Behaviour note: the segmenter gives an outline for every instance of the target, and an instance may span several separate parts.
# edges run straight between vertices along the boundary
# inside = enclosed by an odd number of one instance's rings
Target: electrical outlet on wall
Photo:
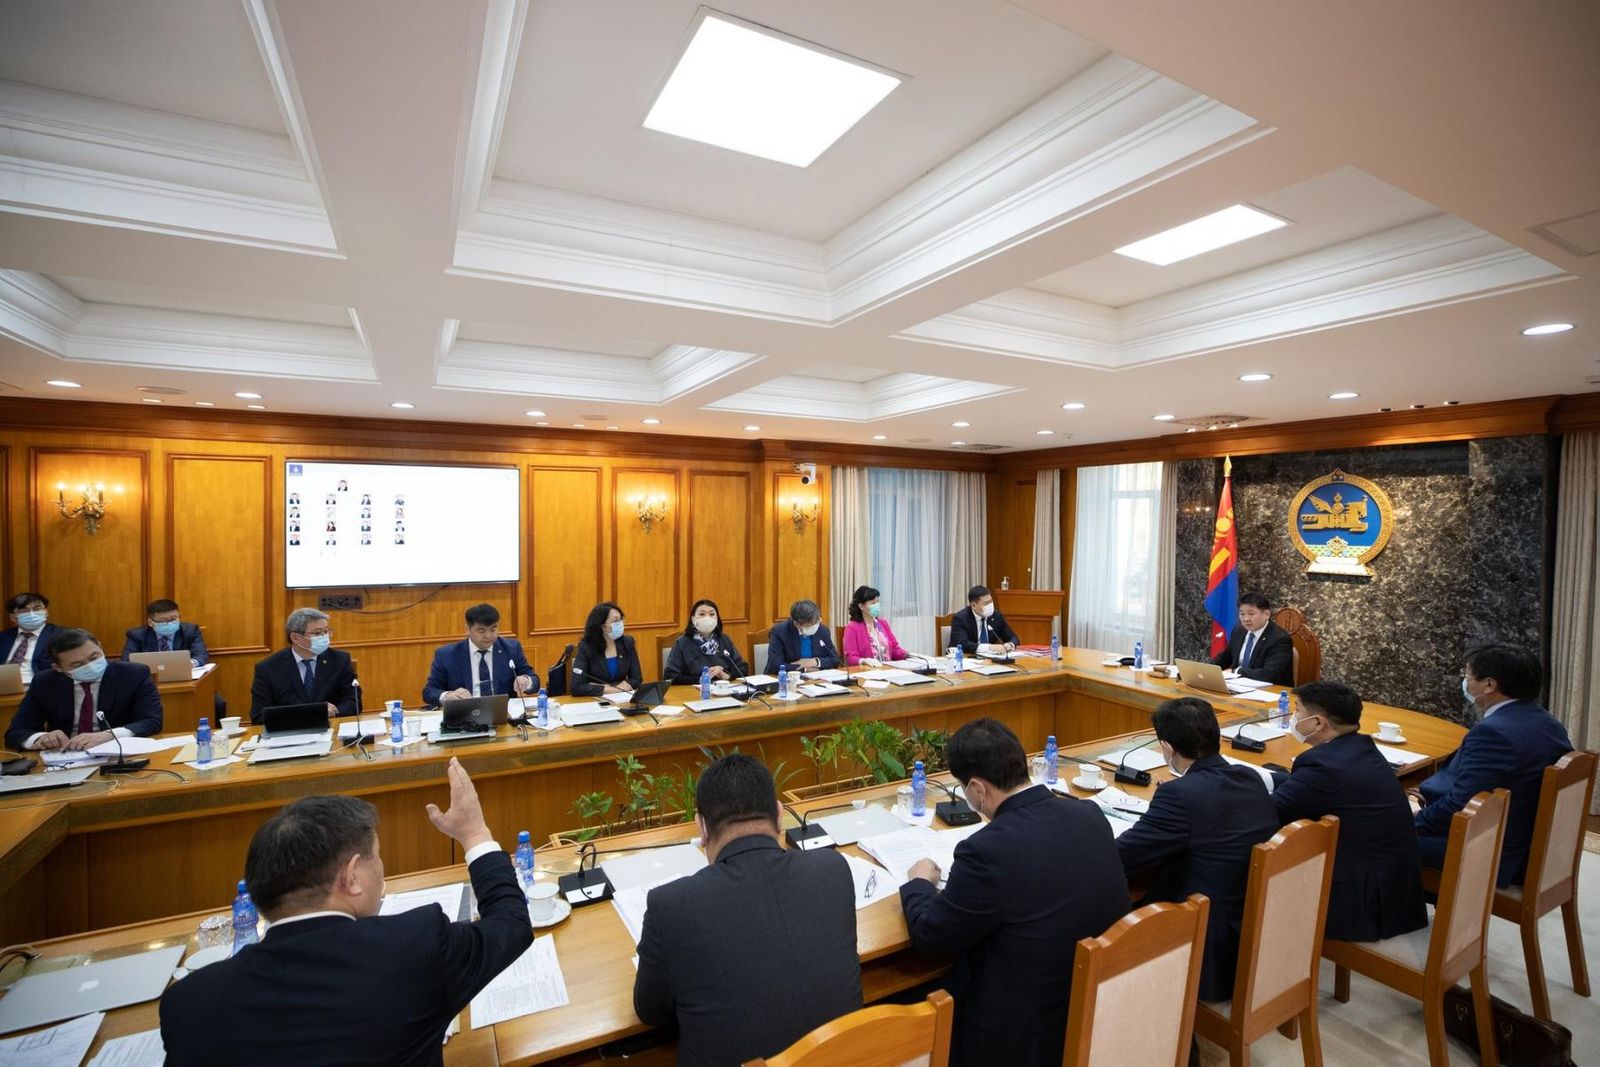
[[[363,603],[363,596],[359,594],[325,594],[319,596],[318,603],[319,610],[326,611],[353,610],[361,610]]]

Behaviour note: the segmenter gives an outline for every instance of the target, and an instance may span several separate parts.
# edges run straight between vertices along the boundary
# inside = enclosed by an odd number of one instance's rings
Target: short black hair
[[[494,606],[486,603],[482,603],[466,609],[465,619],[469,628],[475,626],[493,626],[498,624],[500,620],[500,613]]]
[[[1018,737],[1005,723],[986,717],[966,722],[950,736],[946,750],[946,758],[951,772],[964,786],[976,776],[1007,792],[1029,780],[1026,754]]]
[[[71,651],[89,643],[99,643],[96,637],[87,630],[75,628],[66,628],[57,631],[51,638],[48,648],[49,655],[52,660],[57,659],[65,653]]]
[[[716,837],[726,826],[743,821],[763,820],[776,828],[778,803],[773,775],[761,761],[750,755],[735,753],[723,757],[710,764],[701,775],[696,786],[696,808],[705,823],[708,838]]]
[[[613,602],[606,601],[596,604],[587,616],[581,640],[595,652],[603,652],[605,645],[605,623],[611,611],[615,610],[621,615],[626,616],[621,608]]]
[[[1179,755],[1192,760],[1204,758],[1220,752],[1220,729],[1212,705],[1204,699],[1186,696],[1167,700],[1156,707],[1152,714],[1152,722],[1157,738],[1168,743]]]
[[[378,820],[377,809],[366,800],[345,796],[310,796],[292,802],[260,826],[251,839],[246,858],[245,879],[252,898],[260,910],[271,913],[285,907],[314,905],[325,897],[342,866],[354,855],[368,855],[375,848]]]
[[[691,605],[686,622],[684,632],[685,636],[697,636],[698,632],[694,625],[694,614],[702,606],[709,606],[717,613],[717,624],[711,633],[720,637],[723,630],[721,612],[716,602],[708,598],[700,598]]]
[[[1239,597],[1238,604],[1242,606],[1249,606],[1264,611],[1270,611],[1272,607],[1270,600],[1260,592],[1247,592]]]
[[[1293,693],[1303,706],[1314,709],[1335,723],[1348,726],[1359,726],[1363,704],[1357,693],[1350,687],[1340,682],[1319,680],[1307,683],[1294,689]]]
[[[790,619],[799,624],[807,624],[820,621],[821,613],[819,605],[811,599],[802,599],[794,602],[791,606],[789,613]]]
[[[180,610],[178,604],[173,600],[169,598],[163,598],[151,601],[146,608],[147,615],[154,615],[154,614]]]
[[[968,592],[968,599],[969,603],[981,599],[983,596],[990,595],[991,591],[986,585],[979,584],[971,587]]]
[[[852,596],[849,608],[849,615],[852,621],[864,622],[866,618],[861,607],[865,603],[877,599],[881,595],[878,589],[865,585],[857,588]]]
[[[1478,680],[1495,679],[1501,692],[1509,698],[1519,700],[1536,700],[1539,694],[1543,677],[1542,667],[1536,656],[1522,648],[1507,644],[1488,644],[1470,650],[1466,655],[1465,666]]]
[[[16,614],[21,612],[30,604],[37,601],[48,607],[49,601],[44,595],[36,592],[24,591],[16,594],[7,600],[5,606],[8,613]]]

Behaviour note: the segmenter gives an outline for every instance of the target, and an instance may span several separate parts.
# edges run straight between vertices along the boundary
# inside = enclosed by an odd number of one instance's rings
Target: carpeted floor
[[[1324,962],[1319,1013],[1324,1059],[1329,1066],[1392,1067],[1428,1064],[1420,1004],[1358,975],[1352,975],[1351,1001],[1343,1005],[1332,999],[1333,967]],[[1560,915],[1557,911],[1541,920],[1541,944],[1554,1019],[1573,1033],[1573,1059],[1576,1064],[1600,1064],[1600,997],[1583,998],[1574,993]],[[1526,1011],[1531,1007],[1518,928],[1502,919],[1491,919],[1489,946],[1490,992]],[[1598,835],[1590,834],[1589,847],[1580,865],[1580,916],[1592,987],[1600,984],[1600,860]],[[1272,1067],[1304,1064],[1300,1044],[1273,1032],[1251,1046],[1252,1063]],[[1228,1062],[1224,1050],[1201,1041],[1202,1061],[1208,1065]],[[1452,1064],[1477,1064],[1477,1056],[1464,1046],[1451,1042]]]

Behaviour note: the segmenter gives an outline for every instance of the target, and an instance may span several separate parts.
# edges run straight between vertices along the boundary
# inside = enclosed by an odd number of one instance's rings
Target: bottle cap
[[[247,893],[247,883],[244,879],[240,879],[237,884],[237,891],[240,893]]]
[[[530,831],[524,830],[518,832],[518,844],[531,842],[531,836]]]
[[[198,722],[200,726],[208,726],[209,722],[208,717],[203,716],[199,718]]]

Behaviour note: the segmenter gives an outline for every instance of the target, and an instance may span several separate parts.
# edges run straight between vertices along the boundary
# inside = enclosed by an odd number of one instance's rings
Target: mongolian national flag
[[[1216,512],[1213,542],[1210,559],[1207,589],[1204,603],[1212,622],[1209,651],[1213,657],[1225,650],[1230,635],[1238,620],[1238,583],[1237,570],[1238,550],[1231,496],[1231,458],[1225,459],[1224,482]]]

